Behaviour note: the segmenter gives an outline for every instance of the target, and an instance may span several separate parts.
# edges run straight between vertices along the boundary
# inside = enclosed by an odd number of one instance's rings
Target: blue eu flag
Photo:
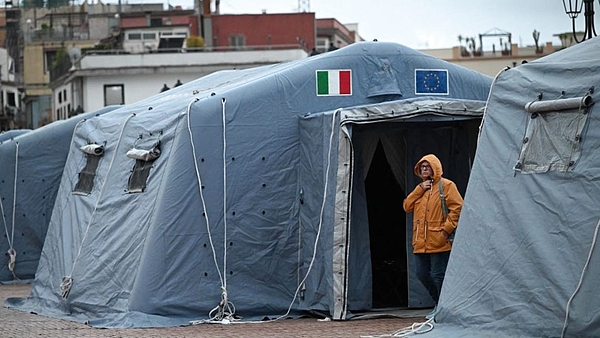
[[[439,69],[415,69],[415,94],[425,94],[448,95],[448,71]]]

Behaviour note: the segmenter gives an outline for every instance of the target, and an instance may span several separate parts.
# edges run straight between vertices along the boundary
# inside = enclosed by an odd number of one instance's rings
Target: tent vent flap
[[[543,101],[539,100],[527,103],[524,108],[529,115],[528,123],[521,147],[519,158],[513,169],[525,174],[542,173],[553,171],[565,172],[571,170],[579,159],[581,150],[580,146],[587,121],[589,108],[594,104],[591,94],[593,90],[592,88],[586,95],[579,97]]]

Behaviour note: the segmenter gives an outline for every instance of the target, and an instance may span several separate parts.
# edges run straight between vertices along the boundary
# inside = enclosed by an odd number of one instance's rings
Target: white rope
[[[481,121],[478,129],[478,133],[476,145],[477,143],[478,145],[481,134],[486,115],[487,115],[488,106],[487,103],[490,100],[492,91],[500,75],[501,74],[510,69],[511,68],[507,66],[498,72],[494,78],[490,87],[490,88],[486,102],[486,106],[485,106]]]
[[[105,188],[107,180],[105,179],[103,183],[98,197],[95,203],[94,208],[89,218],[84,235],[79,245],[78,251],[73,261],[70,273],[62,279],[59,289],[63,299],[67,298],[70,292],[73,282],[72,275],[79,257],[80,257],[84,242],[88,234],[93,219],[103,195]],[[122,126],[117,143],[112,156],[111,161],[107,170],[107,173],[110,173],[119,147],[124,133],[125,127],[130,119],[137,114],[130,114],[125,120]]]
[[[593,239],[588,255],[586,262],[584,266],[577,286],[575,290],[569,299],[566,306],[566,310],[564,324],[562,329],[561,338],[565,337],[566,330],[568,325],[569,309],[572,301],[582,285],[584,276],[586,272],[592,256],[595,246],[597,239],[600,226],[600,219],[596,226],[594,233]]]
[[[413,323],[411,326],[403,328],[391,334],[373,335],[366,335],[368,336],[361,335],[360,338],[372,338],[395,337],[407,337],[419,334],[422,334],[431,331],[434,327],[434,319],[432,318],[425,322],[419,323]]]
[[[7,252],[9,256],[9,261],[8,265],[9,269],[13,275],[13,276],[16,280],[20,280],[19,279],[14,272],[14,268],[16,263],[16,251],[15,251],[13,246],[13,242],[10,235],[8,233],[8,229],[6,221],[4,208],[0,196],[0,208],[2,215],[5,231],[7,240],[9,245],[9,249]],[[13,224],[13,234],[14,232],[14,222]]]
[[[17,179],[18,171],[18,165],[19,143],[15,142],[16,149],[15,152],[15,166],[14,170],[13,193],[12,218],[11,235],[8,231],[8,227],[6,221],[5,212],[0,196],[0,207],[2,214],[3,221],[6,235],[9,246],[8,252],[9,258],[8,267],[15,280],[19,280],[14,271],[16,263],[16,258],[17,254],[14,248],[15,217],[16,207],[16,196],[18,177]]]
[[[18,163],[19,147],[19,143],[15,142],[16,149],[15,152],[15,165],[14,174],[13,195],[12,216],[12,226],[11,243],[14,243],[14,237],[15,219],[16,205],[17,189],[17,185],[18,177],[17,179],[18,171]]]
[[[257,321],[246,321],[242,323],[251,323],[258,324],[272,322],[285,318],[291,311],[291,309],[298,295],[310,273],[316,259],[318,241],[319,241],[322,228],[324,211],[325,209],[327,197],[327,188],[329,184],[329,173],[331,165],[331,153],[334,133],[335,131],[335,124],[336,114],[340,112],[340,110],[338,110],[333,113],[331,131],[329,139],[329,145],[325,179],[324,191],[322,204],[320,214],[317,234],[314,243],[313,255],[306,273],[302,280],[298,285],[291,302],[285,314],[273,319]],[[193,325],[207,323],[211,323],[230,324],[235,323],[236,318],[226,318],[219,321],[215,321],[211,319],[205,320],[191,321],[190,324]]]
[[[223,262],[223,270],[224,274],[222,290],[226,300],[227,292],[226,290],[227,286],[227,224],[227,176],[226,153],[226,112],[225,107],[226,99],[222,97],[222,122],[223,144],[223,219],[224,225]]]
[[[314,243],[313,252],[309,266],[305,275],[297,287],[293,298],[285,314],[282,315],[274,319],[267,321],[260,321],[263,322],[276,321],[285,318],[291,311],[291,309],[298,295],[309,275],[316,259],[318,246],[323,223],[323,218],[327,197],[327,188],[329,185],[329,174],[331,166],[331,153],[332,149],[336,123],[335,124],[336,116],[341,110],[337,110],[332,114],[331,129],[329,139],[329,144],[325,177],[324,192],[320,211],[318,228]]]
[[[227,324],[234,320],[235,307],[228,299],[228,294],[226,288],[226,282],[220,270],[210,228],[210,224],[204,195],[202,189],[202,182],[197,161],[197,155],[191,128],[190,113],[192,104],[198,101],[197,98],[188,104],[187,115],[188,129],[194,162],[194,166],[204,215],[205,219],[209,241],[213,255],[213,260],[216,267],[221,285],[221,300],[218,305],[209,312],[209,319],[205,320],[190,321],[190,325],[193,325],[205,323],[218,323]],[[222,100],[224,115],[224,107],[225,99]],[[224,203],[224,214],[226,212]],[[223,161],[225,161],[225,157],[223,157]],[[226,250],[226,246],[225,244],[224,250]]]

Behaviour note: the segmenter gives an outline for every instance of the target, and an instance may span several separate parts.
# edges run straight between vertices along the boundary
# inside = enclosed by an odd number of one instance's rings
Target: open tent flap
[[[133,148],[128,151],[126,155],[127,157],[138,160],[145,161],[152,161],[156,159],[160,156],[160,148],[157,146],[155,146],[150,149],[141,149]]]
[[[580,109],[584,109],[590,106],[594,103],[591,95],[589,93],[584,96],[580,97],[560,99],[545,101],[534,101],[530,102],[525,105],[525,110],[529,113],[549,112],[549,111],[553,112],[569,110]]]
[[[420,100],[416,101],[407,100],[360,108],[308,115],[300,119],[301,158],[299,172],[303,203],[301,207],[301,232],[318,233],[321,229],[319,251],[325,258],[319,261],[306,283],[306,288],[318,292],[305,295],[304,301],[308,309],[318,302],[323,310],[330,310],[335,318],[342,319],[368,309],[400,306],[423,307],[433,305],[429,295],[410,271],[412,250],[411,244],[412,228],[411,216],[402,211],[402,200],[417,182],[412,169],[415,163],[426,153],[436,153],[444,165],[444,176],[453,180],[464,195],[470,171],[480,120],[484,106],[483,102],[451,102]],[[308,265],[308,249],[313,247],[309,241],[303,244],[302,261]],[[327,291],[327,286],[334,288],[333,299]]]
[[[102,156],[104,152],[104,147],[103,145],[93,144],[88,144],[80,147],[81,151],[82,151],[87,154],[99,156]]]

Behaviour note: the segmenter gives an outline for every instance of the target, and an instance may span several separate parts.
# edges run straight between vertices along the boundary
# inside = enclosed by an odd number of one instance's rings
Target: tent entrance
[[[372,272],[372,295],[373,308],[400,307],[408,307],[408,289],[406,231],[406,215],[402,207],[403,198],[406,194],[399,184],[395,180],[390,164],[386,158],[382,144],[379,142],[375,151],[365,182],[365,189],[368,214]]]

